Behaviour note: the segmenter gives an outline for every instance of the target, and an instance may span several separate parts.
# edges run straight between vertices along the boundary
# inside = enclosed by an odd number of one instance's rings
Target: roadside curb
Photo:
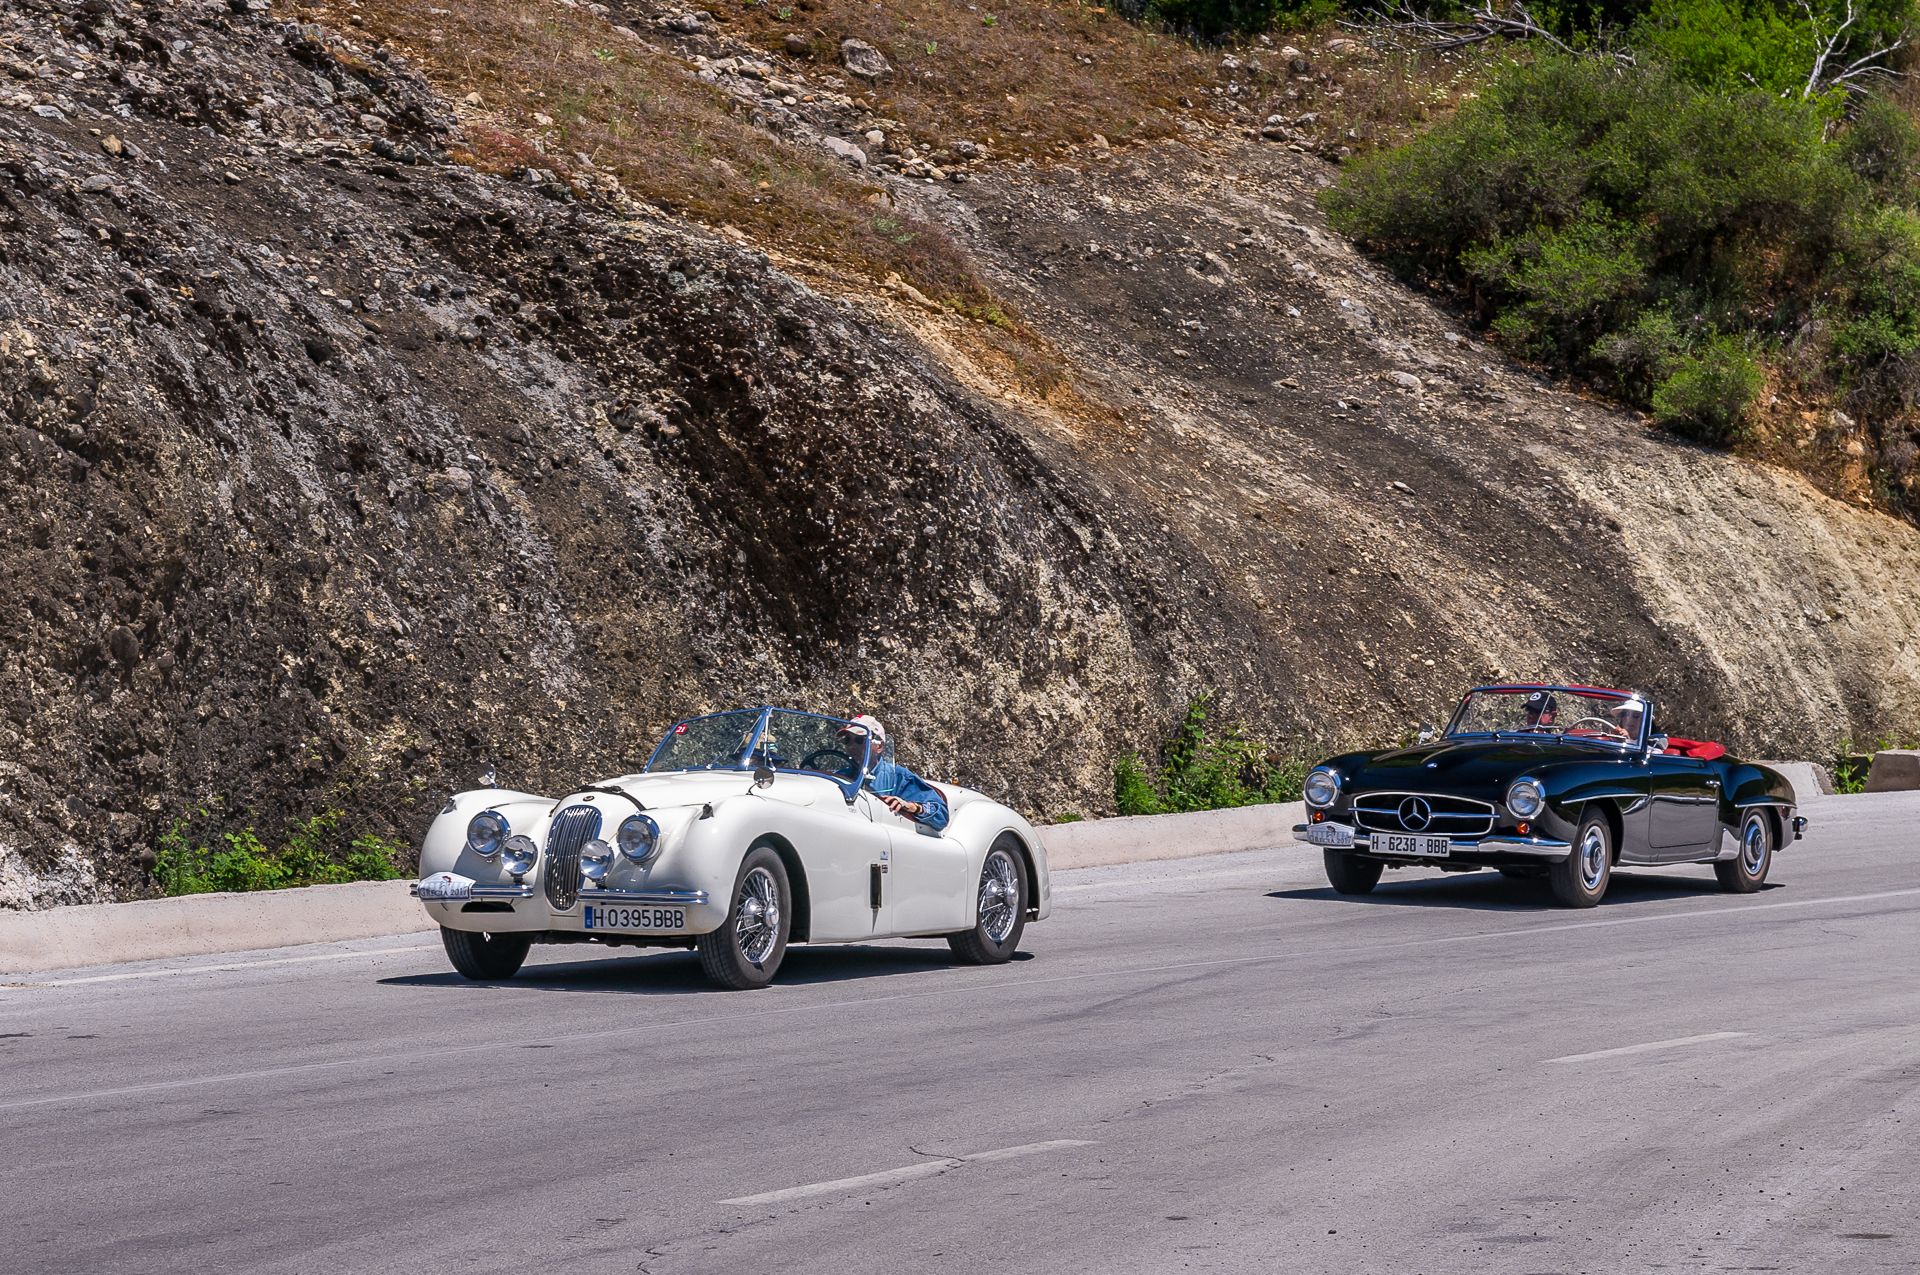
[[[330,942],[423,931],[435,928],[409,893],[410,880],[352,883],[244,893],[221,893],[119,903],[78,905],[33,912],[0,912],[0,972],[19,973]]]
[[[120,903],[78,905],[33,912],[0,912],[0,971],[11,974],[321,943],[434,930],[404,881],[354,883],[246,893],[222,893]],[[1298,802],[1183,814],[1127,817],[1053,825],[1038,829],[1052,871],[1211,855],[1274,847],[1289,842],[1292,826],[1304,819],[1304,806]]]
[[[1201,856],[1269,848],[1291,843],[1292,826],[1305,821],[1304,802],[1291,802],[1178,814],[1124,817],[1051,825],[1038,829],[1052,871]]]

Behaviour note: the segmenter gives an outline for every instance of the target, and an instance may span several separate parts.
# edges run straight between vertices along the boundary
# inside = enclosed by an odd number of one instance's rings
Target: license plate
[[[460,900],[470,898],[474,883],[472,879],[448,872],[441,872],[423,878],[417,883],[416,894],[419,898],[447,901]]]
[[[1383,854],[1438,858],[1450,856],[1450,839],[1444,836],[1375,833],[1370,836],[1371,850],[1377,854]]]
[[[1310,843],[1332,848],[1351,848],[1354,840],[1353,830],[1346,825],[1330,823],[1319,823],[1308,826],[1306,837]]]
[[[619,930],[626,931],[673,932],[686,930],[685,908],[638,905],[602,905],[588,904],[584,910],[584,928],[591,930]]]

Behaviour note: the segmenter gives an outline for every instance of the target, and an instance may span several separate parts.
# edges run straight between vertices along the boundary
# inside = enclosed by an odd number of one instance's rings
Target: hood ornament
[[[478,781],[481,786],[497,789],[498,785],[495,766],[490,763],[484,773],[480,776]]]

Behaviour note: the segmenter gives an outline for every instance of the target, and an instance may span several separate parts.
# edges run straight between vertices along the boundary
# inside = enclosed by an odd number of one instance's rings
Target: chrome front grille
[[[572,908],[577,900],[581,881],[580,866],[582,845],[598,835],[601,824],[601,811],[591,806],[577,805],[566,808],[551,822],[546,848],[545,891],[551,905],[556,909],[564,911]]]
[[[1368,792],[1355,795],[1353,808],[1356,822],[1368,831],[1421,833],[1454,837],[1475,837],[1489,833],[1494,825],[1495,807],[1489,803],[1440,794],[1396,792]]]

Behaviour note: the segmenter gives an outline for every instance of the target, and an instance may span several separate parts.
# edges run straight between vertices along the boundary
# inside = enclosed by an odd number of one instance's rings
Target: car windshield
[[[753,770],[763,762],[775,770],[820,774],[844,782],[853,782],[869,768],[864,732],[842,733],[850,724],[845,720],[781,708],[728,711],[676,723],[656,748],[646,767],[648,773],[696,769]]]
[[[1637,745],[1641,741],[1647,710],[1646,701],[1624,693],[1582,688],[1527,686],[1477,688],[1465,697],[1447,729],[1447,736],[1499,734],[1547,735],[1615,744]]]

